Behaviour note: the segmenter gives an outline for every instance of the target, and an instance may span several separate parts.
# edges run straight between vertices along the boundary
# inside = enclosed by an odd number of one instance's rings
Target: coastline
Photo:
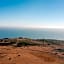
[[[24,42],[30,44],[36,44],[34,43],[38,44],[41,44],[42,45],[46,43],[52,45],[64,45],[64,40],[60,40],[52,39],[33,39],[27,38],[20,37],[16,38],[4,38],[0,39],[0,44],[3,43],[1,44],[5,43],[9,44],[7,43],[12,44],[14,44],[15,42],[15,44]]]

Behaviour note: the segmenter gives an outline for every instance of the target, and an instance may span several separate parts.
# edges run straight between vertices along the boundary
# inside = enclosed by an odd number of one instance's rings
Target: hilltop
[[[1,59],[0,64],[27,64],[25,63],[30,64],[64,64],[64,41],[60,40],[56,40],[46,39],[33,39],[18,37],[20,38],[6,38],[0,39],[0,61]]]

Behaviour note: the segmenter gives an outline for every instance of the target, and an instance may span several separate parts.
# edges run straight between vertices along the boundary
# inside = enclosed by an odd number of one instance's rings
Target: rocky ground
[[[17,42],[18,43],[12,44],[8,44],[7,46],[7,41],[5,42],[0,42],[1,43],[0,48],[0,64],[64,64],[64,45],[58,44],[52,43],[54,44],[52,44],[48,42],[47,44],[47,41],[43,42],[43,40],[36,40],[26,39],[22,39],[18,40],[20,39],[15,40],[18,41],[20,42]],[[6,43],[6,45],[1,44],[3,43]],[[21,42],[20,41],[20,40],[21,40],[23,41]],[[35,45],[32,44],[36,43],[35,44]],[[19,43],[22,43],[23,44],[21,44]],[[26,43],[27,41],[27,45]],[[36,44],[37,42],[37,46]]]

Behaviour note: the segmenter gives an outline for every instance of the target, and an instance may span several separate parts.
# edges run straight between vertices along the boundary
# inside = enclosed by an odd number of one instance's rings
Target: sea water
[[[36,29],[31,28],[27,29],[29,28],[0,28],[0,38],[11,38],[22,37],[34,39],[53,39],[64,40],[64,29],[41,29],[43,28],[39,29],[34,28]]]

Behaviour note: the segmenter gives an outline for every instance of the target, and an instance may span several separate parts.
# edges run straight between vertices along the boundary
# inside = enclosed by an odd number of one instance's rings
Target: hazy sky
[[[0,0],[0,27],[30,27],[41,28],[45,28],[43,27],[48,28],[64,28],[64,0]]]

